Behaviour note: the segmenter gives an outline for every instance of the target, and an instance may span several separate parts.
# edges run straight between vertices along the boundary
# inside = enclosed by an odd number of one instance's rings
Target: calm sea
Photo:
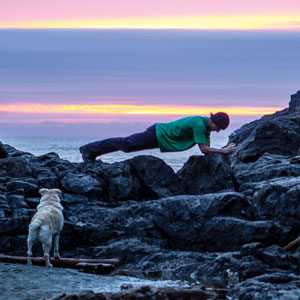
[[[59,155],[61,159],[65,159],[74,162],[82,162],[81,155],[78,149],[81,145],[97,140],[97,138],[83,137],[2,137],[1,141],[5,144],[12,146],[19,150],[31,153],[35,155],[42,155],[51,152],[55,152]],[[152,155],[162,159],[176,171],[179,170],[191,155],[199,155],[201,154],[197,146],[196,146],[186,151],[170,153],[161,153],[158,149],[148,150],[130,153],[124,153],[120,151],[101,156],[101,161],[108,163],[112,163],[125,160],[133,157],[137,155]],[[211,146],[220,147],[225,145],[227,141],[227,138],[215,136]]]

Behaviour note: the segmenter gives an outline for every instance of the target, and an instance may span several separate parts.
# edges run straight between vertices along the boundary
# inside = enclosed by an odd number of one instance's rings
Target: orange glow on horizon
[[[0,104],[0,112],[4,113],[7,112],[11,113],[36,114],[93,114],[100,114],[141,115],[209,115],[211,112],[224,111],[231,115],[260,115],[271,114],[284,108],[282,107],[266,107],[244,106],[187,106],[171,106],[163,105],[159,106],[145,105],[131,105],[109,104],[96,105],[60,104],[46,104],[24,103],[21,105],[17,103],[13,104]]]
[[[300,14],[295,15],[242,15],[224,16],[220,15],[214,16],[199,16],[177,17],[136,18],[120,19],[113,19],[61,20],[39,21],[19,23],[1,23],[0,19],[0,28],[13,28],[34,29],[38,28],[59,29],[116,29],[187,29],[210,30],[300,30]]]

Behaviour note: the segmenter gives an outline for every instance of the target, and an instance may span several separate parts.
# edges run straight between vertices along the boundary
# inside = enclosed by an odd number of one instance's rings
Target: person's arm
[[[230,154],[234,152],[236,148],[236,145],[234,143],[230,143],[227,147],[223,148],[212,148],[209,143],[205,144],[198,144],[200,150],[203,154],[214,153]]]

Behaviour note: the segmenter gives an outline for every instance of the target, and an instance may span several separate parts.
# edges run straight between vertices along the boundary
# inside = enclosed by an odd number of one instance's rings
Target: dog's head
[[[62,193],[63,192],[59,189],[51,189],[43,188],[39,190],[39,194],[40,193],[42,197],[40,201],[42,202],[44,200],[48,200],[60,202],[60,199],[58,195]]]

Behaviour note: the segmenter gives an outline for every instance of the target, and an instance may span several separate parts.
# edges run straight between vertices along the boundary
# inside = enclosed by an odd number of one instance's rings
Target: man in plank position
[[[124,137],[109,138],[84,145],[79,148],[84,162],[94,162],[98,156],[116,151],[131,152],[150,149],[159,148],[161,152],[170,152],[187,150],[197,144],[203,154],[214,153],[218,153],[229,154],[235,152],[235,144],[231,143],[226,148],[214,148],[210,147],[210,133],[213,131],[219,132],[220,130],[224,130],[228,127],[230,120],[228,115],[223,112],[219,112],[208,117],[196,116],[187,117],[168,123],[158,123],[151,126],[143,132]]]

